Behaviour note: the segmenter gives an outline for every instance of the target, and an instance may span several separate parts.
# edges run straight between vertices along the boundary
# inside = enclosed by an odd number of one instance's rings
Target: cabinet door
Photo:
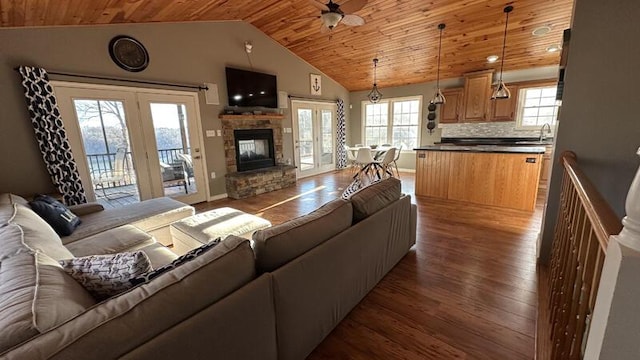
[[[488,121],[489,104],[491,93],[491,86],[493,74],[493,71],[485,71],[481,72],[469,74],[465,76],[464,109],[464,122],[475,122]]]
[[[518,87],[515,85],[510,85],[506,84],[511,93],[511,97],[508,99],[500,99],[490,100],[491,104],[491,121],[515,121],[515,115],[516,107],[518,99]]]
[[[460,114],[462,106],[463,98],[463,88],[456,88],[454,89],[446,89],[442,92],[446,99],[446,103],[441,105],[440,112],[440,116],[439,123],[456,123],[460,121]]]

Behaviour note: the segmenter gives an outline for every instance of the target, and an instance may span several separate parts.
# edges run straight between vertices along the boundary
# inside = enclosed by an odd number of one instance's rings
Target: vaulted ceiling
[[[548,46],[561,44],[563,30],[569,27],[574,0],[519,0],[507,2],[503,0],[372,0],[356,13],[367,22],[362,26],[350,27],[340,23],[332,32],[320,32],[321,22],[316,18],[321,12],[307,0],[37,0],[0,0],[0,26],[5,27],[17,27],[157,22],[202,21],[211,20],[243,20],[252,24],[281,44],[352,91],[370,88],[372,80],[372,59],[378,56],[378,83],[384,87],[435,81],[438,49],[438,23],[444,23],[441,68],[441,78],[460,77],[463,73],[490,68],[499,69],[500,61],[490,65],[485,58],[490,55],[501,55],[505,17],[503,8],[510,4],[514,6],[509,21],[504,70],[513,70],[559,64],[559,52],[550,53],[545,50]],[[544,36],[533,36],[531,31],[542,26],[549,26],[552,30]],[[309,18],[295,22],[290,19]]]

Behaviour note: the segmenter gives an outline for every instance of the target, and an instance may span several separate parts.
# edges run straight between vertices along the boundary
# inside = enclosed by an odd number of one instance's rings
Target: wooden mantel
[[[242,115],[243,114],[238,115],[220,114],[218,119],[227,120],[280,120],[284,119],[284,114],[268,114],[256,115],[252,114]]]

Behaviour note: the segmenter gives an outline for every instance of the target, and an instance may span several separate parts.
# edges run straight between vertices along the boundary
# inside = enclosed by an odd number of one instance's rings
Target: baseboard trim
[[[211,196],[210,195],[207,201],[209,202],[222,199],[228,198],[228,197],[227,193],[222,193],[224,194],[219,194]]]
[[[401,172],[415,173],[416,171],[415,169],[411,169],[399,168],[398,170]]]

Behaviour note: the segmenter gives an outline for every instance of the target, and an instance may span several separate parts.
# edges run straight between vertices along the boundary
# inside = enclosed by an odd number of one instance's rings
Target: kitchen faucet
[[[547,130],[547,134],[551,134],[552,133],[551,130],[549,123],[545,123],[541,128],[540,131],[539,140],[540,142],[546,139],[546,137],[544,131],[545,127]]]

